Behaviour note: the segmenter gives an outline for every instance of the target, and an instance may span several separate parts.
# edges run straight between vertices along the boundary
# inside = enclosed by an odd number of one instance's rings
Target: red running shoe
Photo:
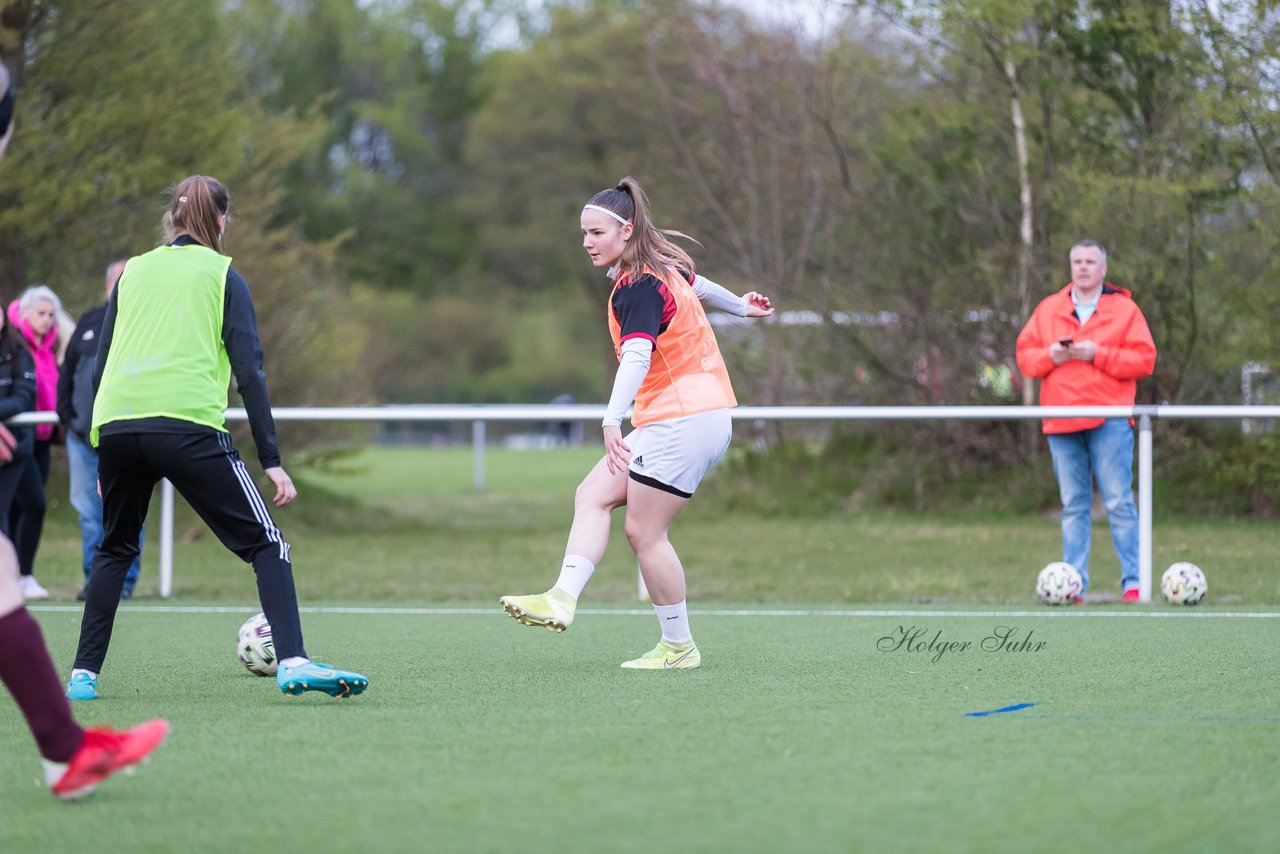
[[[1136,588],[1131,588],[1123,591],[1123,602],[1128,603],[1135,603],[1139,601],[1140,597],[1140,591]]]
[[[122,732],[106,727],[86,728],[84,742],[72,757],[64,774],[51,787],[53,793],[62,799],[73,799],[89,793],[99,783],[114,773],[142,761],[166,738],[170,724],[164,719],[154,719]]]

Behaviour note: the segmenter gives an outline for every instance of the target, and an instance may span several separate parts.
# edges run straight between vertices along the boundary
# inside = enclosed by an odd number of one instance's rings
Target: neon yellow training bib
[[[222,337],[226,278],[232,259],[200,245],[176,246],[163,246],[129,260],[116,289],[117,312],[103,376],[95,399],[90,439],[95,448],[99,443],[99,427],[112,422],[164,416],[224,430],[231,368]]]

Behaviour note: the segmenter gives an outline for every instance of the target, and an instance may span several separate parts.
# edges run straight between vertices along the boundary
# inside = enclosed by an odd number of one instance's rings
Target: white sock
[[[42,758],[42,761],[46,785],[51,787],[62,778],[68,768],[68,763],[58,763]]]
[[[78,674],[86,674],[92,679],[96,680],[98,673],[91,671],[83,669],[73,669],[70,676],[74,677]]]
[[[585,557],[575,554],[566,554],[564,559],[559,577],[554,586],[577,600],[596,569],[595,565]]]
[[[309,659],[305,657],[296,656],[283,660],[279,662],[280,665],[286,667],[296,667],[309,662]]]
[[[686,601],[682,601],[675,605],[666,606],[654,604],[654,608],[660,623],[663,640],[673,643],[689,643],[692,639],[688,619]]]

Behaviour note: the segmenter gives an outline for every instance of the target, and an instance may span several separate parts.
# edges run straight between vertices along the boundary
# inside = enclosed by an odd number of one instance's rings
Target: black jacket
[[[85,312],[78,323],[68,345],[58,380],[56,408],[60,421],[64,426],[87,444],[92,423],[92,411],[94,399],[93,376],[103,322],[108,307],[105,303]]]
[[[36,385],[34,361],[26,347],[20,343],[11,345],[0,335],[0,421],[4,421],[18,414],[34,410]],[[9,426],[17,442],[17,446],[14,450],[14,461],[24,458],[32,453],[34,445],[34,426]]]

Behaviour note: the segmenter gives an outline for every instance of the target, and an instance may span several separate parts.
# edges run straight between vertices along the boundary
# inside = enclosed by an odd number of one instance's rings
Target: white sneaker
[[[44,599],[50,598],[48,590],[41,585],[33,575],[20,576],[19,585],[20,590],[25,600]]]

